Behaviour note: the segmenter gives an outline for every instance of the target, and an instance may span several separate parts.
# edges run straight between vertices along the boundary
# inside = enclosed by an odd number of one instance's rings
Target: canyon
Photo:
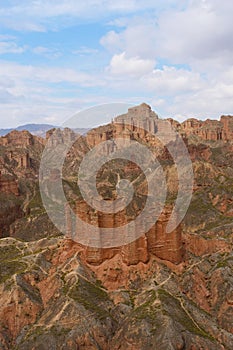
[[[233,257],[232,253],[233,235],[233,116],[222,116],[219,121],[190,119],[180,123],[170,118],[167,119],[172,127],[181,135],[191,157],[194,176],[192,201],[183,220],[170,235],[165,232],[169,221],[178,189],[176,168],[168,149],[155,135],[166,133],[163,123],[149,105],[144,103],[128,110],[126,114],[115,118],[111,123],[86,132],[77,139],[75,131],[68,129],[51,129],[44,140],[25,131],[13,132],[0,138],[0,235],[0,292],[2,302],[0,308],[0,348],[4,350],[55,349],[110,350],[175,350],[184,349],[229,350],[233,348]],[[83,158],[92,148],[108,140],[108,146],[102,150],[105,155],[118,153],[114,142],[116,138],[140,142],[151,149],[163,168],[167,185],[167,196],[165,205],[158,219],[147,232],[132,242],[118,247],[97,248],[77,243],[82,227],[77,223],[73,234],[70,209],[82,220],[98,228],[100,237],[102,228],[120,227],[134,220],[144,207],[148,190],[146,179],[133,156],[129,161],[112,161],[102,167],[97,175],[97,189],[102,198],[109,201],[118,198],[116,189],[119,178],[125,178],[134,184],[135,194],[128,207],[114,214],[108,214],[94,209],[85,202],[77,186],[78,168]],[[63,214],[67,236],[62,236],[48,218],[40,196],[38,181],[40,161],[46,142],[53,148],[68,142],[74,143],[67,156],[63,170],[62,179],[67,201]],[[54,167],[49,179],[55,184],[62,174]],[[175,143],[173,132],[165,135],[168,142]]]
[[[180,224],[170,235],[166,234],[166,227],[173,208],[165,207],[161,216],[146,235],[126,246],[115,249],[100,249],[87,247],[85,255],[86,261],[93,264],[101,264],[103,260],[111,258],[116,254],[122,255],[124,262],[129,265],[148,261],[149,253],[154,255],[164,260],[177,264],[182,262],[184,254],[184,247],[182,237],[182,229]],[[133,140],[143,139],[150,144],[158,146],[157,142],[154,139],[157,133],[162,133],[164,126],[156,113],[152,111],[149,105],[143,103],[140,106],[129,108],[128,113],[118,117],[113,120],[111,125],[104,126],[86,133],[86,139],[88,147],[92,148],[101,143],[107,141],[113,142],[107,145],[106,154],[114,153],[116,146],[114,142],[117,138]],[[222,116],[220,122],[208,120],[204,122],[198,121],[195,119],[190,119],[180,124],[174,121],[170,123],[185,139],[191,135],[198,135],[199,138],[209,141],[221,140],[226,141],[233,140],[233,117],[229,116]],[[127,215],[125,211],[119,214],[107,215],[93,211],[88,204],[81,200],[76,203],[76,213],[81,219],[90,224],[107,228],[117,226],[120,220],[122,225],[127,223]],[[198,149],[197,147],[189,148],[191,158],[197,158],[197,148],[199,153],[198,155],[205,159],[208,150],[208,146],[201,145]],[[71,232],[71,220],[66,216],[67,226],[67,232]],[[137,167],[133,162],[130,167],[133,173],[137,173]],[[166,137],[170,141],[174,136],[167,133]],[[76,235],[79,236],[79,229],[83,230],[77,226]],[[166,152],[165,159],[171,156]],[[101,227],[100,229],[100,238],[101,236]],[[208,130],[208,132],[203,131]]]

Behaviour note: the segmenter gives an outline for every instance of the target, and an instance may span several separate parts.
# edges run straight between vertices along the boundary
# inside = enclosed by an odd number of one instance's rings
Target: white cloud
[[[19,97],[15,96],[6,89],[0,88],[0,103],[3,104],[15,103],[15,102],[19,101]]]
[[[82,46],[81,48],[77,49],[72,51],[72,54],[84,56],[82,55],[90,55],[98,53],[98,50],[96,49],[92,49],[94,48]]]
[[[13,40],[17,39],[16,38],[15,36],[6,34],[0,34],[0,41]]]
[[[42,46],[37,46],[32,49],[32,52],[38,55],[40,55],[50,59],[54,59],[60,57],[62,54],[62,52],[57,49],[50,48]]]
[[[125,44],[124,42],[125,40],[122,34],[119,34],[112,30],[106,34],[106,35],[101,38],[100,43],[111,52],[113,52],[114,54],[115,51],[122,50],[123,47],[124,49]]]
[[[74,98],[74,92],[78,96],[79,91],[84,87],[101,86],[103,83],[102,79],[70,68],[56,67],[46,67],[23,65],[11,62],[4,61],[0,61],[0,94],[1,114],[0,119],[1,127],[5,127],[32,122],[47,122],[49,118],[53,118],[57,124],[61,123],[70,115],[76,111],[78,107],[81,108],[86,102],[86,98]],[[70,88],[71,97],[62,97],[63,94],[66,95]],[[64,87],[65,82],[69,87]],[[95,103],[98,103],[98,98],[96,98]]]
[[[145,73],[151,72],[155,65],[155,61],[147,59],[142,59],[138,57],[126,57],[126,53],[124,52],[118,55],[114,55],[111,60],[110,65],[108,69],[110,73],[116,76],[123,76],[127,79],[128,75],[130,77],[142,77],[140,76],[147,74]]]
[[[155,26],[148,19],[149,23],[141,23],[139,22],[128,27],[120,33],[113,31],[108,32],[105,36],[101,38],[100,43],[112,53],[125,51],[128,56],[138,56],[145,59],[153,59],[155,60],[159,53],[159,50],[157,53],[155,45],[156,41],[156,37]],[[141,17],[140,21],[144,22]]]
[[[112,55],[110,67],[114,64],[121,67],[122,51],[125,57],[135,57],[139,60],[146,60],[164,62],[164,66],[158,65],[153,69],[138,74],[138,85],[127,72],[124,80],[113,81],[111,86],[126,91],[134,91],[138,94],[138,87],[147,92],[148,100],[155,101],[167,101],[167,105],[159,102],[163,116],[182,113],[188,116],[201,116],[216,117],[222,113],[232,113],[233,105],[233,28],[232,21],[233,5],[232,1],[221,2],[217,0],[193,0],[183,3],[181,7],[175,6],[159,14],[156,19],[152,16],[148,19],[148,13],[140,18],[136,17],[130,19],[126,16],[113,22],[119,29],[110,31],[102,37],[100,42]],[[127,70],[127,61],[124,68]],[[116,73],[120,72],[115,68]]]
[[[16,54],[20,54],[24,52],[26,49],[26,47],[22,47],[18,46],[15,42],[11,41],[0,41],[0,55],[10,53]]]
[[[32,81],[36,82],[51,83],[58,83],[62,82],[75,83],[79,84],[82,86],[98,86],[103,84],[102,79],[94,79],[92,75],[70,68],[56,67],[45,67],[29,65],[22,65],[12,62],[0,61],[0,75],[5,76],[13,80],[19,79],[31,83]]]
[[[182,11],[172,11],[162,14],[158,21],[157,43],[160,48],[162,56],[172,58],[173,62],[177,62],[182,63],[187,61],[191,64],[198,60],[201,66],[201,61],[209,60],[213,62],[215,60],[228,61],[231,65],[233,56],[233,27],[232,23],[233,3],[232,1],[221,2],[217,0],[207,0],[205,1],[193,1],[189,7]]]
[[[204,72],[206,69],[210,68],[219,70],[223,64],[232,65],[233,59],[233,27],[232,22],[233,2],[228,0],[223,3],[217,0],[196,0],[187,2],[185,7],[179,9],[176,0],[176,6],[165,11],[155,18],[153,11],[149,18],[148,14],[128,20],[127,17],[118,22],[121,29],[117,31],[111,30],[100,40],[101,44],[113,54],[124,51],[131,56],[137,55],[144,58],[157,59],[159,57],[167,60],[172,63],[187,64]]]
[[[151,72],[146,78],[145,76],[145,81],[147,88],[151,91],[159,92],[160,94],[171,95],[173,96],[182,92],[183,93],[194,92],[206,86],[206,82],[201,78],[200,74],[190,71],[183,69],[177,69],[173,67],[164,66],[163,69],[156,69]]]
[[[178,117],[178,119],[183,120],[188,118],[186,117],[194,117],[202,119],[210,118],[213,119],[218,117],[224,114],[232,114],[233,106],[233,84],[231,87],[221,84],[205,89],[199,91],[193,94],[185,95],[177,95],[171,105],[167,105],[165,112],[168,115],[178,116],[182,115],[183,117]],[[224,89],[227,89],[227,95],[224,90]]]
[[[80,21],[82,23],[86,20],[95,22],[105,19],[112,19],[112,16],[128,15],[147,10],[159,11],[165,7],[175,3],[175,0],[167,0],[165,5],[163,0],[154,1],[154,0],[128,0],[129,1],[121,0],[88,0],[84,1],[68,0],[38,0],[34,1],[26,0],[21,0],[20,2],[13,0],[2,5],[0,11],[1,24],[9,28],[12,28],[16,30],[22,30],[42,32],[49,28],[55,29],[59,27],[65,26],[72,20]],[[54,22],[54,20],[59,17],[59,21]]]

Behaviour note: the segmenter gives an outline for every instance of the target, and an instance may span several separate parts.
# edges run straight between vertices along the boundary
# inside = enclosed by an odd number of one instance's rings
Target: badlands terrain
[[[169,118],[170,124],[182,138],[188,150],[192,164],[194,177],[191,203],[182,222],[168,236],[166,229],[178,190],[177,170],[168,148],[156,139],[156,134],[160,129],[161,121],[147,104],[129,109],[128,114],[118,117],[111,123],[92,130],[78,138],[68,153],[61,177],[67,200],[75,212],[82,220],[95,226],[100,228],[119,227],[134,220],[145,206],[148,188],[146,177],[133,158],[129,161],[117,159],[107,163],[98,171],[97,188],[103,199],[112,200],[117,197],[116,188],[119,178],[126,178],[134,185],[135,193],[132,202],[123,210],[113,215],[94,211],[83,199],[77,185],[78,168],[82,159],[88,151],[103,141],[120,137],[127,140],[135,140],[150,149],[156,156],[166,176],[167,190],[166,204],[159,218],[149,231],[131,243],[118,247],[96,248],[79,244],[77,238],[81,229],[78,225],[74,234],[71,229],[69,209],[65,208],[63,219],[67,234],[63,236],[50,220],[43,205],[39,188],[39,172],[41,156],[47,141],[57,146],[75,138],[75,132],[69,129],[55,129],[48,131],[45,138],[31,134],[27,131],[13,131],[0,138],[0,291],[1,298],[0,313],[0,350],[7,350],[82,350],[210,350],[233,349],[233,255],[232,251],[233,233],[233,116],[222,116],[217,120],[205,120],[189,119],[181,123]],[[60,175],[55,170],[50,175],[55,185]],[[134,120],[142,120],[149,128],[149,132],[137,124]],[[116,152],[113,141],[110,152]],[[129,118],[132,122],[130,127],[125,121]]]

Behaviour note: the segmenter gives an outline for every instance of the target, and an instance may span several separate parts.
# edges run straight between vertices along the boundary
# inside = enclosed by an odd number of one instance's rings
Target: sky
[[[215,119],[224,114],[233,114],[233,0],[227,0],[117,0],[87,0],[83,1],[71,0],[1,0],[0,5],[0,128],[13,127],[28,123],[46,123],[59,125],[78,111],[104,103],[124,103],[136,105],[146,101],[162,117],[172,117],[180,121],[192,117],[202,119],[211,118]]]

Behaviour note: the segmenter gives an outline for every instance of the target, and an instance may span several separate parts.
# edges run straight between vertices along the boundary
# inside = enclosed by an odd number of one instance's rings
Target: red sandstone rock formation
[[[75,141],[77,134],[76,136],[75,132],[68,128],[63,129],[65,130],[58,129],[60,128],[56,129],[55,128],[50,130],[46,133],[46,141],[48,146],[53,147],[59,145],[57,144],[62,144]]]
[[[181,227],[179,226],[170,234],[166,234],[166,228],[172,209],[166,208],[159,219],[146,235],[119,249],[101,249],[86,247],[85,252],[85,257],[86,261],[92,264],[99,264],[116,254],[120,254],[127,265],[140,263],[148,261],[148,254],[152,254],[163,260],[171,261],[172,263],[179,264],[183,259],[184,252],[182,241]],[[158,117],[147,104],[144,103],[139,106],[129,108],[128,113],[117,117],[111,124],[94,129],[87,133],[86,138],[87,143],[90,148],[94,147],[104,141],[112,140],[105,152],[108,154],[115,151],[114,138],[120,137],[126,139],[138,139],[146,140],[155,146],[160,144],[150,136],[158,132],[164,137],[164,141],[172,141],[173,136],[172,131]],[[211,155],[211,152],[208,146],[189,144],[187,138],[191,135],[195,135],[204,140],[211,140],[215,141],[224,140],[233,140],[233,116],[222,116],[220,121],[214,120],[199,121],[199,120],[192,118],[180,124],[172,119],[169,120],[173,128],[182,134],[189,150],[192,160],[201,159],[208,161]],[[95,212],[81,200],[77,205],[77,213],[81,219],[95,226],[99,227],[101,241],[101,227],[115,227],[127,224],[127,218],[123,212],[113,215]],[[137,170],[133,163],[126,166],[126,174]],[[163,152],[162,159],[171,159],[169,152],[165,148]],[[78,235],[82,227],[76,227],[76,234]]]
[[[208,120],[202,121],[198,120],[194,118],[189,119],[183,122],[180,126],[176,126],[177,130],[179,128],[181,132],[185,133],[187,135],[195,135],[199,137],[204,140],[209,140],[216,141],[221,140],[228,141],[233,140],[233,116],[221,116],[220,121],[207,119]]]
[[[156,132],[157,128],[158,115],[152,111],[150,106],[144,103],[141,104],[141,105],[134,107],[128,109],[128,113],[117,117],[114,121],[117,133],[121,133],[122,131],[129,130],[138,134],[138,137],[144,138],[147,134],[147,130],[153,134]]]
[[[14,130],[5,136],[0,138],[0,144],[4,146],[11,145],[17,147],[25,147],[33,145],[34,141],[34,139],[32,135],[27,131],[18,131]]]
[[[140,262],[147,262],[149,258],[149,252],[162,259],[170,261],[178,265],[182,260],[183,256],[183,250],[181,234],[181,228],[179,227],[170,234],[166,234],[166,227],[172,211],[168,207],[159,220],[146,235],[120,248],[110,249],[94,248],[87,246],[85,250],[85,258],[88,263],[95,264],[100,264],[106,259],[113,257],[116,254],[120,254],[123,260],[127,265],[136,264]],[[86,134],[87,145],[91,148],[104,141],[110,140],[118,137],[128,139],[141,138],[143,141],[147,135],[154,135],[158,130],[162,136],[163,134],[165,139],[171,140],[172,134],[165,124],[159,120],[157,114],[152,111],[150,105],[142,104],[139,106],[130,108],[127,113],[116,118],[112,124],[94,129]],[[102,213],[94,211],[82,200],[77,203],[77,214],[81,220],[99,228],[99,238],[101,242],[101,227],[112,228],[127,224],[128,219],[125,211],[114,214],[105,215]],[[132,159],[132,162],[126,166],[126,174],[133,172],[137,173],[140,169],[134,164]],[[67,232],[70,236],[71,228],[71,224],[69,216],[67,213]],[[105,153],[114,152],[114,140]],[[82,225],[79,223],[76,228],[77,237],[82,231]],[[137,229],[135,226],[135,237],[137,237]],[[58,135],[61,132],[57,131]]]
[[[102,263],[104,260],[109,259],[118,254],[122,255],[123,262],[129,265],[137,264],[140,262],[146,263],[149,258],[149,253],[154,255],[163,260],[169,261],[175,264],[181,263],[184,255],[182,239],[182,232],[180,224],[172,233],[166,233],[166,227],[171,214],[171,208],[166,208],[158,220],[149,231],[148,233],[128,244],[121,247],[111,248],[95,248],[90,246],[86,246],[85,251],[85,259],[88,263],[97,265]],[[127,223],[126,212],[119,212],[116,214],[105,214],[95,211],[84,201],[77,201],[77,205],[76,213],[81,220],[99,228],[99,234],[100,246],[101,244],[101,227],[110,228],[118,227]],[[71,222],[68,209],[66,207],[66,214],[67,236],[70,237],[71,233]],[[71,237],[77,241],[78,241],[78,236],[82,234],[83,230],[82,223],[77,221],[75,237]],[[135,227],[135,237],[137,237],[137,227]]]
[[[34,166],[35,162],[39,161],[39,155],[42,151],[44,146],[44,139],[36,136],[31,135],[28,131],[15,131],[15,130],[4,136],[0,138],[0,144],[3,148],[3,153],[4,155],[2,164],[8,163],[11,169],[15,169],[16,172],[22,175],[23,170],[32,168],[33,158],[38,157],[37,161],[34,158]]]
[[[226,116],[221,116],[220,122],[222,123],[223,127],[223,139],[226,140],[233,140],[233,116],[229,116],[230,115]]]
[[[206,239],[197,235],[193,234],[187,234],[187,232],[184,236],[185,245],[185,249],[197,256],[201,256],[209,254],[212,254],[220,251],[223,252],[230,252],[231,250],[231,245],[224,240],[222,239],[210,238],[212,239]]]
[[[149,259],[148,248],[148,242],[145,235],[143,235],[143,236],[130,243],[126,245],[121,248],[121,254],[123,262],[127,265],[135,265],[139,263],[140,262],[147,263]]]
[[[171,208],[166,208],[163,212],[160,217],[155,224],[150,230],[147,234],[148,248],[149,252],[153,254],[163,260],[167,260],[177,264],[181,263],[183,259],[184,252],[182,240],[182,230],[180,224],[173,232],[169,233],[166,232],[166,228],[171,214]]]
[[[119,137],[128,140],[135,138],[140,138],[144,139],[148,133],[155,134],[158,128],[159,121],[156,113],[152,111],[150,106],[144,103],[141,104],[141,105],[134,107],[128,109],[128,113],[116,117],[112,123],[108,125],[99,127],[92,130],[88,132],[86,137],[88,145],[91,147],[93,147],[104,141],[110,140]],[[114,143],[112,147],[114,151]]]
[[[9,176],[1,174],[1,170],[0,173],[0,192],[7,194],[13,194],[16,196],[20,195],[19,194],[19,190],[17,181],[13,178]]]
[[[9,157],[11,160],[15,160],[18,164],[19,169],[20,168],[24,168],[26,169],[30,168],[30,160],[29,153],[27,151],[23,152],[25,154],[19,154],[12,151],[10,151]]]

